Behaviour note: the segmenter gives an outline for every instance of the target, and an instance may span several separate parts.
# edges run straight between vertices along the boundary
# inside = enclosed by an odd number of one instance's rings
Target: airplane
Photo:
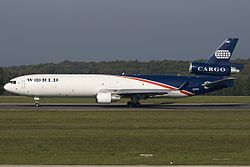
[[[191,62],[189,68],[189,72],[194,75],[190,76],[158,75],[147,75],[139,74],[127,75],[123,74],[119,75],[89,74],[38,74],[21,76],[10,80],[11,81],[4,86],[4,89],[15,94],[33,97],[36,107],[39,107],[39,103],[40,97],[95,97],[97,103],[106,104],[113,102],[118,101],[122,98],[128,98],[132,99],[126,103],[130,107],[141,107],[140,100],[157,97],[168,97],[172,98],[187,97],[204,94],[233,86],[235,78],[231,74],[239,73],[243,68],[243,64],[233,64],[229,61],[238,41],[238,38],[228,38],[220,45],[208,59],[202,62]]]

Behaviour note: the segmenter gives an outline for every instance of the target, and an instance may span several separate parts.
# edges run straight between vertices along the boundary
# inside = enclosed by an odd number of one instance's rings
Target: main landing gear
[[[140,98],[137,96],[132,96],[131,99],[131,101],[127,102],[127,106],[133,108],[131,107],[137,108],[141,106],[141,103],[139,102]]]
[[[33,98],[35,102],[35,107],[39,107],[40,106],[39,102],[40,98],[39,97],[35,97]]]
[[[133,102],[129,101],[128,103],[127,101],[127,106],[131,108],[133,107],[137,108],[141,106],[142,105],[138,102]]]

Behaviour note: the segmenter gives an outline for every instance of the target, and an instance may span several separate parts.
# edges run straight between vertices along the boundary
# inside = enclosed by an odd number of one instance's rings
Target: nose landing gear
[[[39,107],[40,105],[39,100],[41,99],[39,97],[35,97],[33,98],[35,102],[35,107]]]

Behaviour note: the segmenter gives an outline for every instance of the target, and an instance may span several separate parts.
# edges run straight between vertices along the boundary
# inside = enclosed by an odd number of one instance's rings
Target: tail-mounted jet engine
[[[191,74],[204,75],[222,76],[230,76],[232,74],[239,73],[240,71],[243,67],[243,65],[239,64],[235,64],[231,66],[232,65],[225,65],[211,64],[195,62],[191,62],[189,67],[189,71]]]

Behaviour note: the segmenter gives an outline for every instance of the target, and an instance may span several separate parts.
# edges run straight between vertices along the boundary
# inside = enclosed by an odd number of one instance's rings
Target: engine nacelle
[[[120,96],[116,95],[113,95],[109,92],[99,92],[96,96],[96,102],[99,103],[107,104],[112,102],[120,100]]]
[[[239,73],[240,71],[237,67],[233,67],[229,65],[223,65],[209,64],[205,63],[191,62],[189,68],[189,72],[193,74],[204,75],[224,76],[229,76],[234,73]]]

